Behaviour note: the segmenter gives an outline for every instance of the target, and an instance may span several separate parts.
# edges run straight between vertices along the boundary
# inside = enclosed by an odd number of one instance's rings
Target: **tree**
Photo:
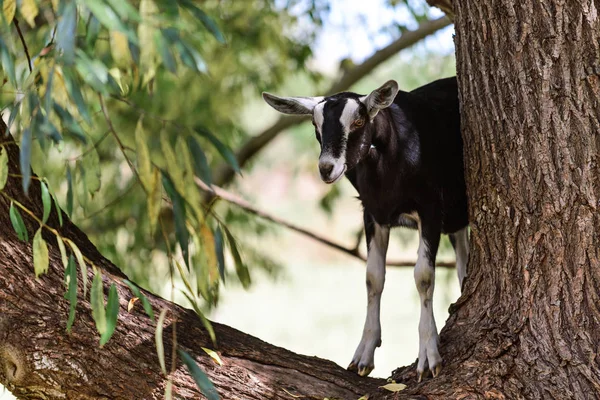
[[[468,277],[461,298],[457,301],[440,337],[444,369],[438,377],[416,385],[413,366],[399,369],[393,377],[410,385],[403,392],[387,395],[391,398],[481,398],[584,399],[597,397],[600,384],[598,288],[599,273],[599,216],[598,152],[600,65],[598,1],[573,0],[568,7],[558,0],[536,1],[489,0],[484,2],[454,1],[457,59],[472,234]],[[139,305],[135,304],[131,325],[118,324],[115,340],[98,350],[91,335],[94,329],[87,301],[79,301],[77,322],[85,336],[63,334],[64,321],[59,324],[44,312],[49,307],[61,307],[65,320],[70,302],[61,302],[63,279],[60,252],[50,244],[50,272],[33,285],[29,245],[18,241],[9,225],[7,197],[2,196],[1,228],[3,274],[0,283],[2,381],[22,382],[24,372],[36,377],[31,384],[10,387],[34,398],[58,396],[52,390],[58,363],[78,377],[82,368],[95,370],[98,378],[113,376],[107,366],[95,369],[93,361],[119,356],[119,367],[132,367],[128,382],[158,382],[161,378],[157,359],[149,360],[153,329],[145,329],[139,341],[128,326],[145,327]],[[239,362],[235,377],[220,381],[227,370],[209,369],[213,359],[200,354],[197,344],[210,344],[205,329],[179,309],[171,314],[192,328],[194,335],[181,334],[181,345],[204,367],[223,395],[253,397],[233,390],[247,390],[257,373],[268,383],[274,375],[292,395],[351,398],[345,392],[328,393],[328,388],[341,386],[356,396],[369,391],[372,399],[386,396],[374,387],[382,382],[351,376],[323,361],[313,359],[306,374],[318,379],[302,387],[292,386],[292,372],[311,362],[216,325],[219,332],[233,340],[221,344],[223,356]],[[118,269],[103,259],[67,219],[60,233],[69,238],[104,271],[104,279],[115,282],[123,310],[128,296]],[[34,181],[28,198],[23,196],[18,177],[10,176],[5,191],[38,216],[43,214],[39,184]],[[51,357],[33,356],[24,350],[33,342],[57,350]],[[7,144],[12,174],[18,174],[16,148]],[[282,393],[255,383],[264,389],[260,398],[284,398]],[[89,363],[64,365],[62,358],[68,361],[88,357]],[[169,342],[172,332],[165,331],[167,363],[170,359]],[[25,217],[25,224],[33,233],[39,223]],[[273,355],[275,367],[266,367],[264,354]],[[155,308],[172,307],[149,296]],[[49,225],[57,226],[57,213],[50,214]],[[197,390],[183,378],[183,390]],[[129,390],[118,380],[105,382]],[[132,355],[148,360],[148,364],[137,363]],[[177,380],[182,372],[178,368],[172,376]],[[110,396],[95,392],[87,396]],[[320,382],[331,383],[321,390]]]

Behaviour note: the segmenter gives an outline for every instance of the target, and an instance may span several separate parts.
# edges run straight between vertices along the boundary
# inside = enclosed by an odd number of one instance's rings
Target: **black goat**
[[[425,370],[429,367],[434,377],[440,372],[442,360],[438,351],[438,335],[432,308],[432,301],[435,279],[435,260],[441,233],[448,233],[456,252],[458,276],[461,287],[466,274],[468,255],[468,220],[457,84],[456,77],[434,81],[411,92],[399,91],[396,81],[389,81],[365,97],[348,91],[327,97],[279,97],[263,92],[263,99],[275,109],[285,114],[311,114],[321,148],[319,167],[322,180],[328,183],[335,183],[345,174],[357,190],[364,209],[364,224],[368,249],[367,274],[368,305],[366,320],[361,341],[348,368],[366,376],[374,369],[374,350],[381,345],[380,302],[385,276],[385,263],[390,228],[398,226],[417,228],[420,234],[418,257],[414,272],[415,281],[420,296],[419,351],[417,370],[421,381]]]

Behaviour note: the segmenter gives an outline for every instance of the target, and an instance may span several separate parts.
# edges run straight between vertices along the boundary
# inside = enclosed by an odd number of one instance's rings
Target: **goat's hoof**
[[[363,377],[365,377],[369,375],[372,371],[374,369],[374,365],[370,365],[366,366],[362,365],[359,365],[358,372],[359,375]]]
[[[431,370],[431,372],[434,378],[438,376],[441,371],[442,367],[441,364],[436,364]]]
[[[418,383],[422,382],[423,378],[425,375],[425,371],[417,371],[417,375]]]
[[[353,361],[348,365],[347,370],[358,373],[358,369],[357,364]]]

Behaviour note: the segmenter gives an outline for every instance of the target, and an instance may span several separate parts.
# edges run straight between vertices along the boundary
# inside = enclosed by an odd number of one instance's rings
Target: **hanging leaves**
[[[110,286],[108,298],[106,309],[106,328],[105,332],[101,336],[100,343],[100,347],[104,346],[108,342],[112,336],[115,330],[119,312],[120,306],[119,302],[118,293],[114,283]]]
[[[101,336],[104,335],[107,330],[106,311],[104,305],[104,298],[103,289],[102,276],[100,271],[95,271],[95,275],[93,280],[91,289],[90,294],[90,300],[92,311],[92,315],[95,322],[97,331]]]
[[[143,126],[143,116],[138,121],[135,131],[135,137],[137,160],[138,173],[142,182],[141,182],[146,191],[148,191],[152,183],[152,169],[149,151],[148,149],[147,142]]]
[[[39,9],[37,5],[36,0],[21,0],[20,7],[20,12],[27,22],[32,28],[35,27],[35,17],[39,14]]]
[[[8,157],[7,150],[5,147],[1,147],[0,150],[0,190],[2,190],[5,186],[7,181],[9,168],[8,167]]]
[[[81,270],[82,276],[84,295],[85,298],[87,294],[87,287],[88,279],[87,266],[80,250],[76,244],[72,241],[70,239],[66,239],[67,242],[76,258]]]
[[[162,186],[160,182],[160,173],[156,167],[153,171],[152,177],[150,183],[149,191],[147,199],[148,201],[148,212],[151,232],[154,232],[159,218],[162,200]]]
[[[172,202],[175,222],[175,227],[176,237],[183,253],[185,263],[189,270],[189,233],[186,226],[186,212],[184,200],[175,188],[172,181],[166,172],[162,171],[162,180],[164,188]]]
[[[49,193],[48,188],[45,182],[42,181],[40,184],[41,188],[41,195],[43,207],[43,215],[42,219],[43,223],[46,223],[50,214],[52,205],[51,201],[51,197]]]
[[[31,169],[30,165],[31,155],[31,151],[32,139],[31,130],[28,128],[24,130],[21,140],[20,147],[20,166],[22,178],[22,183],[23,191],[27,193],[31,178]]]
[[[211,142],[211,143],[217,150],[229,165],[238,173],[240,173],[240,168],[237,159],[229,147],[224,144],[218,139],[209,131],[203,127],[196,127],[195,132],[204,137]]]
[[[151,305],[147,298],[136,285],[131,282],[127,280],[124,280],[125,284],[126,283],[133,293],[135,297],[139,298],[142,303],[142,304],[147,315],[154,321],[154,313]]]
[[[69,313],[68,317],[66,331],[70,332],[74,322],[76,310],[77,300],[77,272],[74,260],[71,254],[66,266],[65,273],[65,281],[67,289],[64,296],[65,299],[69,300]]]
[[[204,372],[200,369],[193,358],[186,352],[178,348],[178,353],[198,387],[208,400],[220,400],[220,397],[217,392],[216,389]]]
[[[28,242],[28,233],[23,220],[19,212],[15,207],[13,202],[11,201],[9,212],[10,219],[12,224],[13,228],[17,234],[18,238],[23,241]]]
[[[34,270],[36,278],[48,271],[49,261],[48,249],[47,245],[45,241],[42,237],[42,228],[40,227],[35,234],[33,240],[33,258]]]
[[[3,16],[4,19],[7,24],[11,23],[15,15],[16,11],[16,0],[3,0],[2,6]]]

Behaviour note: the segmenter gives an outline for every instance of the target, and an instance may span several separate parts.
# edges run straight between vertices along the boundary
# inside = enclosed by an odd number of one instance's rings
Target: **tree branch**
[[[453,0],[427,0],[427,3],[431,6],[437,7],[438,8],[444,12],[447,16],[449,18],[453,21],[454,21],[454,13]]]
[[[449,18],[443,17],[438,19],[424,22],[416,30],[403,33],[401,37],[382,49],[378,51],[362,63],[346,71],[339,80],[332,84],[325,92],[331,94],[345,90],[363,78],[384,62],[400,51],[413,45],[430,35],[451,24]],[[280,118],[272,125],[257,135],[247,140],[236,153],[236,157],[240,166],[244,166],[247,162],[259,152],[282,131],[300,123],[307,118],[286,116]],[[215,170],[213,181],[217,186],[223,186],[229,183],[234,177],[234,170],[228,165],[222,164]]]
[[[285,227],[310,238],[320,243],[333,248],[339,251],[364,261],[366,261],[366,257],[360,253],[357,246],[353,248],[348,248],[338,243],[332,241],[318,234],[274,216],[253,206],[248,202],[240,197],[217,186],[213,185],[209,187],[197,177],[195,179],[197,185],[203,190],[231,204],[233,204],[259,217]],[[385,262],[388,266],[401,267],[412,267],[416,264],[416,260],[393,260]],[[435,266],[454,268],[456,262],[446,261],[437,261]]]
[[[18,33],[23,46],[26,57],[28,61],[28,67],[31,74],[32,71],[32,64],[30,55],[23,35],[21,30],[17,19],[15,17],[14,22],[14,23]]]

